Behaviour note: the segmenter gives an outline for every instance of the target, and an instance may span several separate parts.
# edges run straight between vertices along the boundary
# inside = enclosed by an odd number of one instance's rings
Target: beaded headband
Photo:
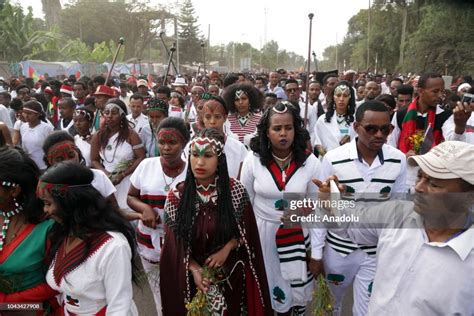
[[[168,104],[164,101],[160,99],[150,99],[147,104],[147,107],[146,112],[148,113],[152,111],[157,111],[155,110],[161,111],[167,114],[168,112]]]
[[[190,150],[190,155],[192,150],[196,150],[197,151],[199,155],[203,155],[207,149],[207,148],[210,144],[213,154],[214,152],[218,157],[222,154],[224,146],[221,142],[216,140],[217,139],[212,139],[208,137],[197,137],[192,140],[192,141],[189,148]]]
[[[287,112],[288,112],[288,107],[293,105],[290,102],[286,101],[282,101],[279,103],[285,107],[281,110],[276,109],[276,106],[274,106],[271,108],[274,112],[279,114],[283,114]]]
[[[348,92],[350,95],[350,90],[349,90],[350,88],[346,85],[342,84],[342,85],[337,86],[334,91],[334,94],[340,93],[344,93]]]
[[[206,100],[211,100],[213,97],[213,95],[207,92],[206,92],[201,95],[201,99]]]
[[[91,184],[74,185],[62,184],[54,184],[45,182],[40,180],[37,187],[36,194],[38,198],[44,197],[45,193],[49,193],[52,196],[64,196],[68,192],[69,188],[86,187],[91,186]]]
[[[2,181],[1,184],[1,186],[6,187],[15,187],[19,185],[13,182],[6,181]]]
[[[88,121],[92,121],[93,119],[92,114],[84,110],[80,109],[79,110],[75,110],[75,115],[77,116],[81,115]]]
[[[243,95],[248,96],[246,92],[240,89],[238,90],[236,90],[235,95],[236,98],[240,99]]]
[[[121,115],[125,115],[125,113],[124,111],[118,104],[114,103],[108,103],[105,108],[104,112],[106,111],[110,111],[114,109],[118,109],[118,110],[120,114]]]

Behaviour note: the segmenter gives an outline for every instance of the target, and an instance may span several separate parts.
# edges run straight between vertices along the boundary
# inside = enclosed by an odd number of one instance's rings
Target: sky
[[[210,24],[210,46],[230,43],[232,41],[249,43],[257,49],[261,48],[266,41],[274,40],[278,42],[279,48],[294,52],[306,58],[308,54],[310,21],[308,14],[313,12],[311,50],[316,52],[318,59],[322,59],[322,53],[327,46],[336,44],[336,41],[340,43],[347,32],[347,21],[360,10],[367,8],[370,0],[232,0],[192,0],[200,24],[201,34],[207,37]],[[12,0],[12,2],[20,3],[23,7],[32,6],[35,17],[43,17],[41,1],[37,0]],[[165,0],[150,0],[150,4],[173,4],[177,1]],[[171,35],[173,31],[169,30],[166,35]],[[62,4],[67,3],[67,0],[61,0]]]

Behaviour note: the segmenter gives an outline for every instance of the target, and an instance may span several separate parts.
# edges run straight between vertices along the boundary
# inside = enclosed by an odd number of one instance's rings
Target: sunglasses
[[[376,125],[369,124],[367,125],[361,125],[369,135],[375,135],[379,130],[383,135],[387,136],[389,135],[392,129],[392,125],[390,124],[380,126]]]

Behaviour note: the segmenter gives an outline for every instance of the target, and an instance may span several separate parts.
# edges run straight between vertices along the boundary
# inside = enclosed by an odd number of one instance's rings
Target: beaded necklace
[[[8,229],[11,221],[10,218],[20,213],[22,209],[22,208],[16,201],[15,203],[15,209],[7,212],[3,211],[0,211],[0,215],[4,218],[4,220],[2,228],[0,235],[0,251],[4,250],[3,249],[4,243],[6,239]]]
[[[251,115],[251,113],[250,112],[243,116],[239,116],[241,115],[237,114],[238,121],[241,127],[244,127],[249,119],[250,119]]]

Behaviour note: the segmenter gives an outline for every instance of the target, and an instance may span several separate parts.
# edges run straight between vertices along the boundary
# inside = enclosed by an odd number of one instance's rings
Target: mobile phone
[[[474,94],[465,93],[463,96],[462,101],[463,104],[466,103],[469,105],[473,102],[474,102]]]

